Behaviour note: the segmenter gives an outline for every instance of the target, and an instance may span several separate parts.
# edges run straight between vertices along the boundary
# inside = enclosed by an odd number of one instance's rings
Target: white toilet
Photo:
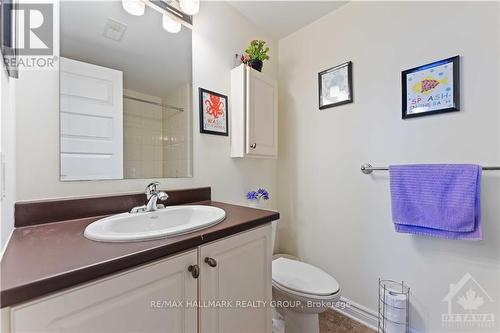
[[[338,283],[332,276],[318,268],[309,264],[297,260],[281,257],[273,260],[272,267],[272,279],[273,297],[278,313],[283,317],[285,325],[285,333],[315,333],[319,332],[319,323],[318,314],[324,311],[329,307],[333,306],[340,298],[340,288]]]
[[[276,306],[275,310],[281,315],[284,321],[284,325],[285,333],[319,333],[319,321],[318,314],[333,306],[340,298],[340,288],[338,282],[330,275],[317,267],[287,256],[282,256],[274,259],[272,263],[272,286],[273,298]]]

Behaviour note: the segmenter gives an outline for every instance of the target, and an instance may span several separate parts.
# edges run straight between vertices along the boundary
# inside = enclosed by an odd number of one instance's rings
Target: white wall
[[[370,176],[360,173],[360,164],[367,162],[380,166],[402,163],[476,163],[486,165],[500,165],[498,78],[499,16],[498,3],[436,2],[352,2],[279,41],[280,114],[279,207],[282,217],[279,229],[281,250],[295,254],[333,274],[338,280],[345,296],[355,302],[372,309],[377,310],[377,279],[381,277],[407,281],[412,289],[412,326],[422,332],[441,332],[441,313],[446,312],[446,304],[442,302],[450,283],[458,281],[466,272],[470,272],[494,298],[499,310],[500,252],[500,172],[484,172],[482,183],[482,214],[484,240],[480,242],[457,241],[396,234],[391,221],[388,172],[378,172]],[[401,120],[401,70],[457,55],[461,56],[462,111],[408,120]],[[353,61],[354,103],[321,111],[318,110],[317,72],[346,61]]]
[[[230,158],[230,138],[210,135],[200,135],[198,125],[198,87],[202,87],[228,95],[230,90],[230,71],[233,65],[234,54],[243,51],[251,40],[257,38],[267,39],[271,49],[271,61],[265,64],[264,71],[273,76],[277,77],[277,42],[273,41],[228,5],[223,2],[203,2],[200,13],[195,16],[193,39],[193,146],[194,179],[160,179],[163,188],[174,188],[204,186],[212,186],[213,199],[229,202],[244,203],[244,191],[261,186],[267,186],[273,195],[277,190],[277,162],[273,160],[235,160]],[[59,182],[58,171],[58,118],[58,74],[54,72],[41,72],[31,71],[21,73],[17,99],[19,104],[17,110],[17,200],[27,200],[47,198],[77,196],[121,192],[142,191],[149,180],[134,180],[83,182]]]
[[[0,53],[0,148],[0,222],[0,253],[3,253],[3,249],[13,229],[14,219],[15,183],[15,126],[15,117],[13,105],[14,95],[14,88],[4,66],[2,55]]]

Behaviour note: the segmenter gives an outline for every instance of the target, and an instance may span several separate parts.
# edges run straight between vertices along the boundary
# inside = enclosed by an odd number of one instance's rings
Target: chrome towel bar
[[[364,163],[366,164],[361,165],[361,172],[365,174],[370,174],[374,171],[380,171],[389,170],[389,167],[374,167],[370,164],[368,163]],[[483,165],[482,170],[500,170],[500,166],[484,166]]]

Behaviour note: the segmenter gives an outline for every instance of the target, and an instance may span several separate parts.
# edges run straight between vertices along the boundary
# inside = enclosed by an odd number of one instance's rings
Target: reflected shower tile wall
[[[191,176],[191,131],[190,84],[177,89],[164,99],[165,103],[182,107],[185,112],[180,112],[172,110],[161,110],[161,107],[134,100],[124,99],[124,162],[125,178],[178,177],[186,177]],[[127,95],[159,102],[163,102],[160,98],[137,93],[127,90]]]
[[[191,136],[190,118],[191,114],[190,101],[191,97],[190,92],[191,86],[187,85],[178,88],[167,97],[168,103],[184,108],[184,112],[177,112],[173,111],[167,112],[163,124],[164,136],[163,155],[164,159],[163,168],[163,173],[164,177],[187,177],[191,176],[190,146]]]
[[[162,125],[163,121],[163,113],[161,107],[134,100],[124,99],[124,164],[125,178],[149,178],[154,177],[161,178],[163,173],[163,154],[162,145],[163,129]],[[159,98],[142,94],[127,90],[127,94],[130,96],[138,97],[156,102],[162,102]]]

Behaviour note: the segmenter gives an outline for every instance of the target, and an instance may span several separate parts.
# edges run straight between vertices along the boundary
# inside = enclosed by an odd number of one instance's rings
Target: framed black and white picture
[[[459,56],[449,58],[406,70],[402,72],[402,118],[404,119],[442,113],[448,112],[459,111],[460,107]]]
[[[324,109],[344,104],[353,102],[352,83],[352,62],[347,62],[318,73],[319,95],[319,109]]]
[[[228,136],[228,97],[224,95],[201,88],[199,88],[199,106],[200,128],[200,133]]]

